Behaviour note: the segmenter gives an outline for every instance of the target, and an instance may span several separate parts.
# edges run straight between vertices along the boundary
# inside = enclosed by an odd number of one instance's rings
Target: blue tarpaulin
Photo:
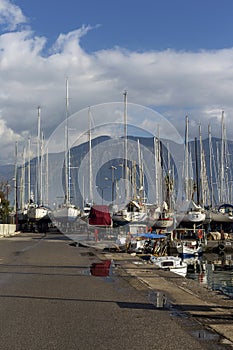
[[[164,238],[168,237],[166,235],[158,234],[154,232],[151,233],[147,232],[148,233],[133,234],[133,237],[142,237],[150,239],[155,239]]]

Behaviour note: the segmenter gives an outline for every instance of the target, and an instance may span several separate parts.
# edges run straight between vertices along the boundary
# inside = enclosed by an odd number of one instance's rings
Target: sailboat
[[[143,191],[144,193],[143,173],[140,144],[138,139],[138,156],[139,178],[139,196],[136,188],[136,162],[133,163],[132,173],[129,177],[128,157],[127,134],[127,91],[124,91],[124,148],[124,157],[123,170],[125,182],[125,188],[124,186],[125,194],[125,198],[127,202],[124,208],[119,210],[115,210],[112,214],[113,225],[116,226],[123,226],[123,225],[139,223],[146,224],[148,221],[148,212],[146,207],[143,202],[144,200],[142,193]],[[132,186],[134,188],[130,190],[129,182]],[[131,181],[129,180],[130,176],[132,179]]]
[[[199,197],[196,204],[193,198],[195,187],[194,183],[192,181],[190,174],[190,157],[188,146],[189,145],[188,140],[188,116],[186,116],[185,141],[185,145],[184,168],[184,175],[185,189],[184,187],[185,193],[185,200],[182,206],[176,215],[176,221],[178,222],[191,223],[195,224],[204,222],[206,215],[205,211],[199,203]],[[197,161],[196,164],[196,173],[198,173],[197,166]],[[197,181],[198,184],[198,178]]]
[[[26,222],[27,218],[27,211],[24,205],[24,185],[25,177],[24,179],[25,173],[25,165],[24,161],[21,167],[18,166],[18,143],[16,140],[15,147],[15,174],[14,179],[15,183],[14,185],[15,191],[14,208],[15,218],[16,224]],[[25,154],[23,149],[23,151],[23,162],[24,160],[24,156]]]
[[[222,204],[216,209],[214,210],[213,208],[209,213],[209,215],[210,221],[222,223],[233,223],[233,205],[229,204]]]
[[[131,200],[126,206],[126,207],[112,214],[112,218],[114,226],[122,226],[128,224],[132,224],[139,223],[146,224],[148,221],[148,214],[146,209],[137,202],[138,201]]]
[[[152,227],[159,229],[164,229],[173,226],[173,220],[174,215],[173,211],[171,207],[171,197],[173,189],[173,181],[170,172],[170,154],[168,149],[168,172],[165,178],[163,184],[163,167],[162,154],[161,156],[162,151],[161,144],[160,140],[158,135],[158,137],[154,137],[154,150],[155,172],[155,177],[156,195],[155,202],[156,200],[156,205],[153,210],[150,210],[150,216],[149,220]],[[161,193],[166,186],[166,194]]]
[[[168,228],[172,226],[173,224],[174,219],[173,218],[173,214],[169,209],[167,203],[164,201],[162,205],[157,212],[155,211],[158,217],[155,219],[154,220],[152,224],[152,227],[162,229]]]
[[[32,221],[38,221],[44,219],[49,219],[49,213],[50,209],[42,205],[34,204],[36,203],[31,203],[28,208],[27,211],[27,215],[29,220]],[[34,196],[30,197],[33,198],[33,197]],[[31,200],[33,200],[32,198]]]
[[[28,219],[31,221],[38,221],[44,219],[49,219],[50,208],[44,206],[43,203],[42,197],[43,187],[42,170],[43,166],[43,147],[41,133],[41,109],[42,108],[38,107],[38,125],[37,148],[37,175],[36,173],[37,179],[37,201],[35,204],[34,199],[34,195],[30,193],[30,197],[27,212]],[[30,191],[30,174],[28,174],[28,187],[29,185],[28,191]],[[30,170],[30,165],[29,166],[29,172]],[[29,159],[29,164],[30,164],[30,160]]]
[[[197,204],[192,200],[189,203],[187,210],[183,212],[181,210],[177,215],[176,213],[176,218],[177,222],[191,223],[195,224],[196,223],[200,223],[205,221],[206,215],[205,211],[201,206]]]
[[[228,163],[227,156],[226,131],[224,119],[224,111],[222,111],[221,122],[221,149],[220,156],[218,160],[220,164],[219,171],[219,176],[215,175],[217,179],[218,188],[217,189],[218,200],[220,204],[217,208],[213,208],[213,201],[214,193],[212,179],[213,178],[212,171],[212,157],[213,149],[212,151],[211,132],[209,126],[209,139],[210,161],[210,170],[211,174],[210,178],[211,182],[211,197],[212,199],[210,204],[210,208],[207,215],[209,220],[210,221],[222,223],[233,223],[233,207],[231,204],[227,204],[230,202],[229,194],[230,190],[228,183],[232,181],[229,178],[229,168]]]
[[[89,157],[89,198],[84,199],[85,186],[84,185],[85,178],[83,175],[83,188],[82,192],[83,198],[83,203],[82,208],[80,214],[80,219],[86,223],[88,223],[89,217],[93,203],[93,183],[92,164],[92,136],[91,113],[91,109],[89,106],[88,111],[88,137],[89,153],[88,151]]]
[[[68,86],[68,79],[66,79],[66,114],[65,137],[65,171],[65,196],[64,203],[57,208],[53,210],[53,217],[55,221],[58,221],[64,223],[74,222],[77,218],[80,213],[79,209],[73,204],[71,203],[70,192],[70,154],[69,143],[68,120],[68,109],[69,105]]]

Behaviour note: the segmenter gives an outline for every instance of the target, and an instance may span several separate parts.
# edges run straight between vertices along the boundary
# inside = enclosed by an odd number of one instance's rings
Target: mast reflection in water
[[[197,266],[201,266],[198,269],[194,268],[193,271],[188,271],[187,276],[185,277],[198,281],[202,285],[207,288],[215,291],[219,291],[227,295],[231,298],[233,298],[233,255],[229,254],[219,255],[213,254],[211,255],[203,256],[202,260],[199,260]]]

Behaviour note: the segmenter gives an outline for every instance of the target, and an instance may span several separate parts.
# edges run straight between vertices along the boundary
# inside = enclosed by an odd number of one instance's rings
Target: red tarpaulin
[[[111,226],[112,224],[111,216],[109,212],[108,206],[102,205],[96,205],[92,207],[91,208],[89,216],[89,225],[100,226]]]

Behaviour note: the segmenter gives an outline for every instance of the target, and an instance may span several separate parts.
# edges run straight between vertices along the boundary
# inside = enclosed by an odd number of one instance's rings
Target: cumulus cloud
[[[184,130],[185,115],[189,114],[189,119],[203,124],[203,133],[209,122],[213,122],[216,127],[212,128],[217,133],[220,129],[221,110],[224,109],[228,126],[233,113],[233,101],[232,97],[233,85],[233,48],[211,51],[190,52],[170,50],[142,52],[135,52],[116,47],[94,52],[86,52],[82,47],[82,42],[90,30],[96,30],[90,26],[83,26],[66,34],[61,33],[50,49],[46,49],[46,38],[36,35],[30,27],[20,29],[19,25],[27,21],[19,7],[6,0],[0,0],[0,24],[4,25],[4,30],[0,36],[0,82],[1,86],[0,97],[1,119],[5,128],[12,133],[12,140],[16,137],[22,137],[26,134],[36,138],[37,118],[37,105],[41,106],[42,127],[46,138],[50,136],[55,128],[65,119],[65,80],[68,75],[70,86],[70,115],[90,106],[108,102],[123,101],[123,91],[127,89],[129,102],[150,107],[164,115],[182,134]],[[9,153],[14,154],[14,144],[7,149]],[[195,137],[199,130],[194,127],[191,132]],[[85,118],[79,122],[84,128],[87,122]],[[4,157],[6,151],[4,147],[4,155],[0,152],[0,162]],[[145,120],[138,121],[143,128]],[[103,123],[107,121],[103,114]]]
[[[6,122],[5,120],[1,119],[1,116],[0,119],[0,130],[1,150],[1,162],[4,163],[14,163],[15,159],[15,154],[9,154],[9,149],[12,150],[12,144],[13,146],[13,150],[15,147],[16,142],[22,142],[23,140],[22,136],[16,133],[10,128],[7,127]]]
[[[11,1],[7,0],[0,0],[0,25],[1,25],[7,30],[15,30],[18,26],[19,25],[27,22],[26,18],[23,14],[20,8],[12,3]]]
[[[88,32],[88,31],[92,29],[91,26],[82,26],[82,27],[76,30],[72,31],[67,34],[60,34],[56,42],[53,46],[51,50],[51,52],[57,53],[66,51],[69,53],[70,51],[73,55],[80,48],[77,44],[83,36],[85,36]]]

